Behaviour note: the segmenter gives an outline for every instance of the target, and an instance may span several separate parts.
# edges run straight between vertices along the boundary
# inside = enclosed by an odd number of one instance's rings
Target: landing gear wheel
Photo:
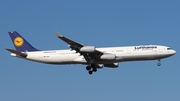
[[[161,66],[161,63],[157,63],[158,66]]]
[[[94,71],[91,71],[87,72],[91,75],[93,72]]]
[[[157,65],[160,66],[161,64],[161,60],[159,58]]]
[[[86,69],[90,75],[94,72],[97,72],[97,68],[95,67],[96,65],[92,63],[86,67]]]
[[[92,67],[88,66],[87,65],[86,70],[90,70],[91,68]]]
[[[97,68],[93,68],[93,72],[96,72],[97,70]]]

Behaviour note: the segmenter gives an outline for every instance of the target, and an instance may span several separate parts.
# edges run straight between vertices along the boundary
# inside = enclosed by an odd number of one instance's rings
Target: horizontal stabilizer
[[[18,51],[12,49],[6,48],[6,50],[8,50],[10,52],[23,57],[27,57],[27,54],[26,53],[22,53]]]

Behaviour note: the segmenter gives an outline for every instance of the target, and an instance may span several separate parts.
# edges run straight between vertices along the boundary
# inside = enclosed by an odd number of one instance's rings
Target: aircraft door
[[[128,48],[127,53],[127,54],[131,54],[131,52]]]
[[[157,55],[162,54],[163,54],[163,50],[160,46],[157,50]]]

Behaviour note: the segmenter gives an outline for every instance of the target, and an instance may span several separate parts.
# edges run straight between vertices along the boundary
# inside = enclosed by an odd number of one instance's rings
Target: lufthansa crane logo
[[[24,40],[20,37],[16,37],[14,40],[14,45],[18,47],[22,46],[24,42]]]

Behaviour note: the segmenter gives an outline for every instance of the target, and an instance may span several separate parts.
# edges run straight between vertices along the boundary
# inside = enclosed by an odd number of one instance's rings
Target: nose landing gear
[[[160,66],[161,66],[161,60],[158,60],[158,61],[157,65]]]

